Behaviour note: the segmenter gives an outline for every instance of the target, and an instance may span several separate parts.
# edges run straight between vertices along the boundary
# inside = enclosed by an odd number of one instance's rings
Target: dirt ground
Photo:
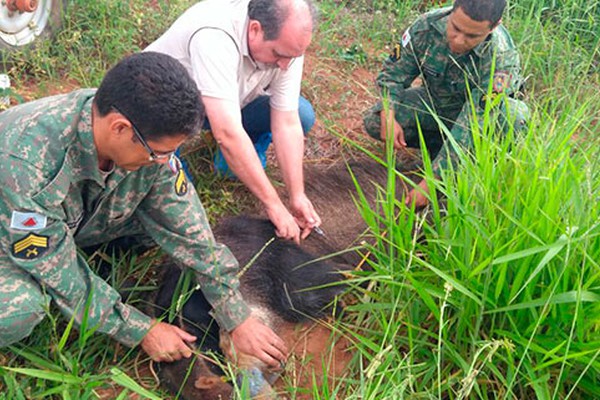
[[[305,57],[304,78],[302,93],[313,105],[317,114],[317,121],[310,135],[306,148],[306,157],[309,162],[317,162],[322,158],[326,160],[334,160],[339,158],[340,149],[343,145],[343,138],[354,140],[361,140],[366,138],[362,125],[362,113],[376,101],[374,80],[375,74],[363,67],[351,65],[347,62],[330,58],[318,57],[315,50],[311,49]]]

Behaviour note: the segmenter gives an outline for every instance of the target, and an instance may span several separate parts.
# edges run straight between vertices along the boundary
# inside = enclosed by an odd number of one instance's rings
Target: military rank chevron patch
[[[30,233],[22,239],[17,241],[12,244],[12,253],[14,257],[24,259],[26,260],[38,258],[40,256],[45,253],[49,246],[49,238],[46,236]]]

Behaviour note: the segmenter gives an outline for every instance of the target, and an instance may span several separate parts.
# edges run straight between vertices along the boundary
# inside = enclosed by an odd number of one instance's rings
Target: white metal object
[[[6,74],[0,74],[0,110],[7,109],[10,105],[10,97],[6,94],[6,90],[10,89],[10,79],[8,75]]]
[[[15,47],[25,46],[33,42],[45,29],[51,18],[52,3],[58,0],[41,0],[33,11],[30,12],[17,10],[13,11],[12,7],[9,7],[7,1],[0,2],[0,39],[7,45]]]

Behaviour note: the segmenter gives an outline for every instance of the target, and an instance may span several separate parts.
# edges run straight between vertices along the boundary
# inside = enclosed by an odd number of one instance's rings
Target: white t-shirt
[[[286,71],[278,68],[255,62],[250,56],[247,43],[247,28],[248,24],[247,7],[249,0],[204,0],[188,9],[163,35],[145,49],[145,51],[155,51],[167,54],[179,60],[194,79],[203,96],[217,98],[233,102],[242,108],[261,95],[270,95],[270,107],[283,111],[298,110],[303,63],[303,57],[294,59]]]

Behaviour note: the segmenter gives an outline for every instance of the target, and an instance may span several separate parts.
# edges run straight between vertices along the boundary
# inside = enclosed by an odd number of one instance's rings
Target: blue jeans
[[[271,132],[270,115],[269,96],[261,96],[251,102],[241,110],[242,120],[242,124],[246,132],[247,132],[253,143],[257,142],[261,135]],[[314,124],[316,119],[314,109],[308,100],[301,96],[299,97],[299,107],[298,111],[304,135],[307,135]],[[209,121],[206,119],[202,129],[211,130]]]
[[[241,110],[242,124],[246,132],[247,132],[253,143],[261,142],[260,139],[263,135],[270,135],[271,131],[269,96],[260,96],[247,105]],[[301,124],[304,135],[307,135],[314,124],[316,119],[314,109],[308,100],[301,96],[299,97],[299,106],[298,110]],[[186,161],[182,159],[182,163],[188,179],[192,181],[191,175],[189,172]],[[202,128],[206,130],[211,130],[210,123],[206,118]],[[179,154],[179,150],[177,150],[176,155],[181,158]]]

